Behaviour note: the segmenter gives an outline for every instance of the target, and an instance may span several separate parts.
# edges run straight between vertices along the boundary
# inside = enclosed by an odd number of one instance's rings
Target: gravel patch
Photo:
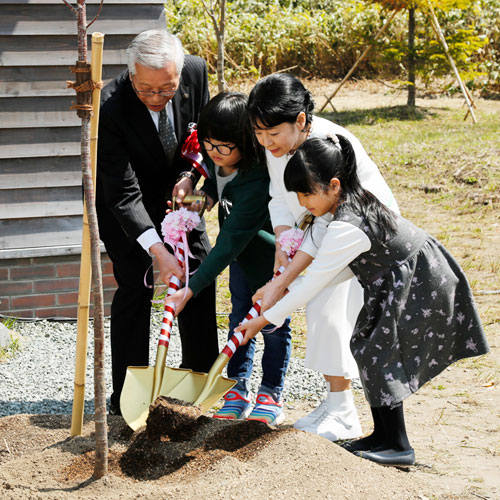
[[[43,321],[17,321],[12,329],[20,336],[20,350],[11,358],[0,363],[0,417],[15,414],[70,414],[72,410],[77,322]],[[302,359],[291,358],[285,384],[284,395],[285,401],[306,400],[317,402],[323,399],[326,394],[325,382],[321,375],[306,368]],[[91,324],[89,331],[89,343],[87,361],[85,399],[85,413],[93,413],[93,332]],[[178,367],[181,361],[180,341],[176,325],[174,325],[167,360],[167,366]],[[258,340],[251,383],[252,393],[256,393],[262,376],[261,363],[263,342]],[[105,321],[105,356],[107,396],[111,395],[111,366],[109,332],[109,320]],[[151,332],[160,332],[162,313],[152,312]],[[150,365],[154,364],[158,336],[151,334]],[[225,331],[219,331],[219,348],[223,347],[227,339]]]

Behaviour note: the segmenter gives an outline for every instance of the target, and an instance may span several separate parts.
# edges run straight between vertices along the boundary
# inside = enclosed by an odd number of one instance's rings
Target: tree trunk
[[[415,30],[416,26],[415,15],[415,6],[408,9],[408,83],[409,81],[408,87],[407,106],[414,108],[416,103],[415,72],[416,67],[415,52]]]
[[[201,0],[203,6],[205,11],[211,20],[213,24],[217,42],[217,69],[218,91],[223,92],[226,88],[226,83],[224,77],[224,49],[225,27],[225,12],[226,0],[216,0],[213,4],[211,1],[209,6],[205,0]],[[216,11],[218,5],[218,14]]]
[[[219,92],[223,92],[226,88],[224,73],[225,60],[224,59],[224,48],[225,44],[224,40],[225,36],[225,0],[220,0],[219,22],[219,26],[216,34],[217,36],[217,43],[218,47],[217,62],[218,88]]]
[[[75,108],[82,121],[81,128],[81,163],[84,194],[88,216],[91,244],[91,253],[94,305],[94,392],[96,449],[95,454],[94,478],[100,478],[108,473],[108,450],[104,363],[104,315],[100,242],[96,211],[94,186],[91,166],[90,143],[90,136],[92,105],[92,84],[90,74],[90,66],[87,62],[87,24],[85,0],[78,0],[76,11],[78,30],[78,60],[75,67],[77,99]],[[99,107],[99,102],[93,104]]]

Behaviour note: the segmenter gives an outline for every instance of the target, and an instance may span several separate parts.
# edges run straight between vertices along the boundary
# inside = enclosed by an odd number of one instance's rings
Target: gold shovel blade
[[[120,399],[120,408],[124,419],[129,426],[134,430],[146,425],[146,421],[149,413],[149,408],[156,398],[152,393],[154,384],[155,370],[155,366],[147,367],[128,367]],[[171,368],[165,366],[162,380],[173,386],[180,384],[184,378],[191,374],[192,370],[186,369]]]
[[[209,379],[209,374],[198,372],[192,372],[178,382],[173,381],[165,374],[162,385],[160,389],[160,395],[184,401],[188,403],[195,404],[200,407],[203,413],[207,411],[236,384],[235,380],[219,375],[211,382],[209,382],[210,390],[207,391],[207,383]]]

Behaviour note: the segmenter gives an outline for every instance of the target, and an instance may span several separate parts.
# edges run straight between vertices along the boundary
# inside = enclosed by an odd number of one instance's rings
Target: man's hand
[[[248,341],[255,337],[260,330],[266,326],[270,322],[263,316],[259,316],[256,318],[254,318],[240,325],[233,330],[236,332],[244,332],[244,337],[240,345],[244,345],[248,343]]]
[[[184,278],[184,273],[176,258],[171,254],[168,251],[162,243],[154,243],[149,250],[155,256],[159,266],[160,278],[167,286],[169,284],[170,278],[174,275],[182,282]]]
[[[193,181],[188,177],[183,177],[176,183],[173,189],[172,194],[172,199],[175,199],[176,206],[182,206],[183,201],[185,196],[193,194]]]
[[[193,295],[193,292],[188,288],[182,288],[173,294],[165,298],[165,304],[174,304],[175,308],[175,318],[182,311],[187,303]]]

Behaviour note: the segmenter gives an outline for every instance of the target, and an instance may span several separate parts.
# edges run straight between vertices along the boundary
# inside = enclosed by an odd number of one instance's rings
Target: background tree
[[[408,87],[407,106],[411,107],[415,107],[416,101],[416,87],[415,89],[416,77],[415,72],[416,68],[415,47],[415,7],[412,5],[408,10]]]
[[[201,0],[205,10],[212,22],[214,29],[217,42],[217,71],[218,91],[223,92],[227,87],[224,74],[225,58],[225,46],[224,42],[225,34],[225,24],[226,4],[226,0],[210,0],[210,4],[205,1],[207,0]]]

